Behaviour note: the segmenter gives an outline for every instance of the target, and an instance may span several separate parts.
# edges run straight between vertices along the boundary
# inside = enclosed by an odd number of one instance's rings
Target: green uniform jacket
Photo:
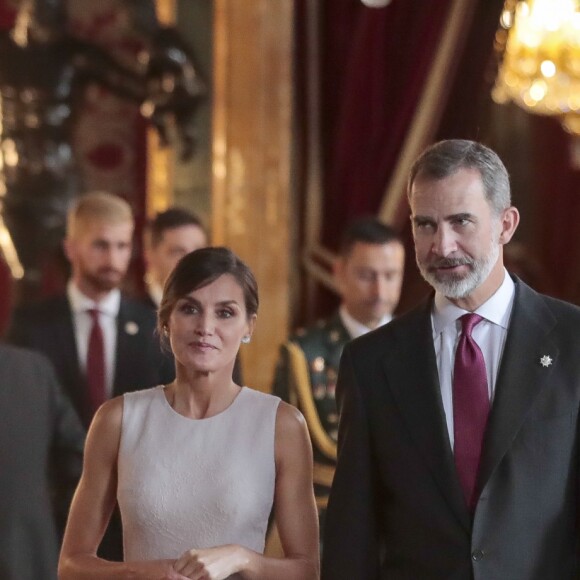
[[[288,402],[298,407],[304,413],[312,438],[315,462],[335,467],[336,459],[336,442],[339,418],[335,398],[336,383],[340,358],[344,345],[352,339],[337,314],[331,318],[305,330],[299,331],[286,344],[282,345],[275,375],[273,393]],[[301,374],[296,365],[297,361],[292,355],[292,345],[298,346],[300,350],[294,349],[294,354],[301,353],[303,357],[301,362],[307,372]]]

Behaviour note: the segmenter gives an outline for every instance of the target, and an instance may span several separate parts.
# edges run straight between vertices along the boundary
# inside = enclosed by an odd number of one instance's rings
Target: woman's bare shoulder
[[[277,429],[279,429],[290,432],[294,431],[296,433],[302,432],[306,427],[306,421],[300,410],[286,402],[282,401],[279,404],[277,411],[276,424]]]
[[[89,433],[96,432],[116,432],[120,431],[122,423],[124,401],[122,396],[118,396],[103,403],[96,412],[91,424],[89,431]]]
[[[310,446],[310,440],[307,425],[304,417],[300,411],[295,407],[285,402],[281,401],[278,407],[276,419],[276,445],[282,449],[294,448],[304,448],[304,446]]]

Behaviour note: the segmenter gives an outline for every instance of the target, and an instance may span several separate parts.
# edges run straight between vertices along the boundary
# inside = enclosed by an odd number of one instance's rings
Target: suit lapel
[[[395,398],[399,410],[408,426],[410,433],[448,504],[468,532],[471,527],[470,517],[456,473],[454,460],[450,444],[441,397],[437,367],[432,335],[431,312],[431,299],[422,306],[402,318],[407,319],[403,325],[393,324],[397,344],[413,345],[413,348],[391,349],[386,356],[385,363],[389,386]]]
[[[135,384],[136,377],[140,375],[135,371],[135,365],[150,364],[142,359],[148,354],[145,348],[148,340],[144,340],[144,332],[141,326],[142,317],[130,301],[122,296],[117,319],[117,338],[113,394],[115,396],[123,394],[128,390],[133,390],[145,386],[140,384]]]
[[[140,357],[138,352],[134,352],[131,339],[133,335],[127,332],[127,325],[136,324],[131,318],[130,307],[125,300],[121,298],[118,317],[117,318],[117,341],[115,357],[115,367],[113,392],[113,396],[122,394],[122,387],[127,388],[126,369],[128,364],[139,364]],[[135,384],[134,388],[138,387]]]
[[[515,438],[537,396],[549,382],[550,370],[542,366],[540,359],[545,355],[549,355],[555,364],[559,352],[548,336],[555,325],[555,319],[540,296],[516,278],[516,293],[506,342],[497,378],[493,405],[490,415],[483,448],[478,479],[478,490],[483,489]]]
[[[74,328],[73,315],[67,296],[63,296],[55,302],[53,314],[54,326],[54,338],[58,343],[58,348],[53,351],[63,354],[60,362],[63,374],[63,386],[68,387],[68,393],[83,417],[90,415],[86,380],[81,370]]]

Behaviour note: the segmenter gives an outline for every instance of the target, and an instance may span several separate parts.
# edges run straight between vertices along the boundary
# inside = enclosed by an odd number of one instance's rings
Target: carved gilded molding
[[[156,213],[167,209],[173,202],[174,176],[174,153],[171,147],[162,147],[156,130],[152,128],[147,128],[147,162],[146,211],[148,217],[153,217]],[[165,26],[175,25],[176,13],[176,0],[157,0],[155,5],[158,21]]]

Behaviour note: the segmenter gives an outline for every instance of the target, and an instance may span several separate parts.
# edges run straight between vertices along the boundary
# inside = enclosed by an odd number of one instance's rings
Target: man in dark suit
[[[66,517],[66,511],[76,483],[81,471],[84,431],[71,403],[62,392],[50,363],[42,355],[12,346],[0,345],[0,462],[0,576],[3,580],[32,579],[57,580],[58,537],[54,509],[60,517]],[[58,486],[50,485],[51,476],[56,476]]]
[[[314,476],[321,532],[324,526],[324,514],[336,462],[336,444],[339,417],[335,397],[335,389],[340,357],[345,344],[350,340],[390,321],[399,301],[404,269],[404,249],[402,241],[394,229],[373,217],[364,217],[356,220],[347,227],[342,235],[338,256],[334,264],[334,282],[342,300],[338,311],[330,318],[308,328],[299,330],[281,348],[272,391],[283,399],[299,407],[305,415],[314,448]]]
[[[436,291],[426,302],[383,327],[352,342],[344,348],[338,379],[338,399],[342,413],[339,431],[339,460],[328,507],[322,577],[326,580],[420,579],[425,580],[562,580],[575,578],[578,571],[579,506],[580,308],[539,294],[504,269],[502,248],[514,236],[520,214],[511,204],[508,174],[499,157],[486,146],[467,140],[442,141],[423,152],[411,170],[408,187],[417,263],[422,274]]]
[[[147,224],[144,231],[144,256],[146,268],[145,280],[146,292],[146,300],[155,310],[159,307],[165,282],[171,272],[179,260],[188,253],[208,245],[207,233],[200,219],[194,214],[182,208],[172,207],[157,214]]]
[[[119,288],[127,270],[131,254],[134,223],[130,206],[121,198],[105,192],[94,192],[82,196],[69,211],[64,246],[66,255],[71,265],[71,275],[65,295],[54,297],[37,305],[19,310],[14,314],[9,335],[11,342],[37,350],[45,354],[53,363],[60,381],[84,423],[88,426],[97,407],[106,399],[129,391],[171,382],[174,377],[174,367],[162,351],[155,333],[156,319],[154,312],[141,302],[130,299],[122,294]],[[90,351],[96,329],[100,335],[98,358]],[[116,542],[117,547],[106,553],[112,559],[120,557],[120,537]]]

